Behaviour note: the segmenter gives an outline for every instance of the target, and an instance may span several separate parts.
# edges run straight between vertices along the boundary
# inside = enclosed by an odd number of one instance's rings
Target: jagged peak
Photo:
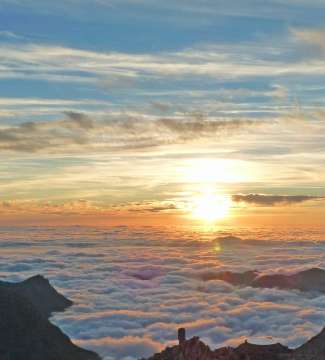
[[[13,289],[18,293],[26,298],[36,306],[44,316],[48,317],[54,312],[60,311],[64,311],[67,307],[72,305],[73,302],[57,291],[50,283],[48,279],[41,275],[35,275],[21,282],[12,283],[8,282],[4,282],[2,285]]]
[[[25,280],[24,279],[24,283],[36,283],[49,284],[49,280],[43,276],[39,274],[35,275]]]

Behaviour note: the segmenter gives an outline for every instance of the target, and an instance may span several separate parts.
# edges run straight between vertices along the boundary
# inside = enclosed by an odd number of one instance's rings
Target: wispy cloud
[[[0,40],[1,38],[5,39],[16,40],[22,39],[22,36],[19,35],[14,32],[7,30],[3,30],[1,31],[0,32]]]
[[[5,119],[10,120],[17,123],[26,121],[26,118],[30,119],[31,118],[35,120],[39,118],[41,120],[49,116],[58,116],[65,112],[74,112],[87,110],[92,112],[94,115],[103,111],[107,111],[108,107],[112,111],[113,106],[110,102],[93,99],[70,99],[48,98],[27,97],[23,98],[9,97],[0,97],[0,104],[1,108],[0,113],[0,118],[4,118],[3,122],[5,123]]]
[[[291,29],[292,33],[295,37],[298,40],[307,44],[313,45],[317,48],[323,50],[325,50],[325,29]]]
[[[189,77],[205,77],[216,76],[222,79],[249,77],[268,77],[296,75],[304,76],[325,74],[325,62],[320,60],[308,61],[288,61],[284,59],[288,51],[281,46],[268,45],[264,43],[262,47],[252,43],[243,45],[212,45],[184,49],[176,52],[163,52],[156,54],[137,54],[117,52],[99,52],[59,46],[28,44],[17,47],[7,44],[0,47],[1,78],[16,78],[66,82],[107,84],[107,86],[128,86],[139,77],[151,79],[156,79],[173,76],[179,79]],[[273,56],[276,51],[281,53],[276,57]],[[301,37],[302,33],[296,32]],[[291,44],[289,49],[295,46]],[[244,58],[243,53],[247,54]]]
[[[70,216],[87,216],[118,217],[122,215],[136,216],[149,215],[147,214],[172,213],[177,214],[179,211],[176,202],[170,201],[157,201],[157,200],[137,202],[131,202],[116,204],[112,204],[102,201],[93,201],[82,199],[78,199],[74,200],[61,202],[55,201],[17,200],[10,200],[0,201],[0,214],[11,215],[19,214],[40,215],[46,215],[63,217]]]
[[[177,15],[186,13],[187,18],[182,19],[184,23],[188,17],[195,23],[204,16],[207,20],[217,16],[248,17],[276,19],[286,19],[288,15],[293,13],[300,16],[306,8],[310,11],[316,11],[322,8],[323,3],[319,0],[312,3],[303,0],[295,1],[294,3],[281,0],[271,0],[261,4],[253,0],[248,0],[243,5],[234,0],[229,1],[223,0],[208,0],[198,3],[193,0],[179,0],[177,4],[170,0],[162,2],[153,2],[149,0],[94,0],[91,6],[87,0],[61,0],[54,3],[48,0],[35,0],[27,2],[23,0],[15,0],[14,4],[9,0],[1,0],[0,5],[6,5],[17,6],[34,11],[38,13],[61,13],[69,15],[71,17],[78,17],[85,20],[87,12],[92,8],[95,19],[101,18],[101,16],[109,11],[115,13],[123,12],[124,15],[129,17],[136,16],[143,18],[149,17],[152,12],[165,12],[172,13],[169,20],[180,20],[174,13]]]
[[[34,122],[27,122],[17,125],[0,127],[0,149],[12,151],[34,152],[41,151],[57,152],[91,150],[104,151],[125,150],[139,148],[148,148],[163,145],[182,143],[207,138],[212,138],[220,134],[230,134],[247,127],[265,125],[276,122],[271,119],[247,119],[243,118],[235,119],[210,117],[200,113],[186,114],[171,117],[157,118],[150,116],[135,114],[127,114],[96,120],[85,114],[68,111],[65,118],[56,121]]]

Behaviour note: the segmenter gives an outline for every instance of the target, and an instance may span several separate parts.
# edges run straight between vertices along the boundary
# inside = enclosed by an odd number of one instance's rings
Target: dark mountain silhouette
[[[302,271],[292,275],[267,275],[258,277],[253,281],[252,285],[255,287],[273,288],[276,287],[282,289],[296,289],[302,291],[314,291],[325,292],[325,270],[317,268],[313,268],[308,270]]]
[[[292,357],[293,351],[287,347],[280,344],[262,345],[253,344],[246,342],[234,349],[234,359],[264,360],[275,360],[288,359]]]
[[[7,288],[28,299],[44,316],[49,317],[52,312],[58,312],[63,311],[74,303],[59,293],[52,287],[47,279],[40,275],[37,275],[19,283],[12,283],[0,281],[0,289]]]
[[[224,272],[202,274],[201,279],[205,281],[214,280],[221,280],[229,283],[233,285],[244,286],[249,286],[261,288],[276,288],[289,290],[294,289],[305,292],[314,291],[325,293],[325,270],[317,268],[313,268],[290,275],[281,274],[261,275],[256,271],[249,271],[241,273],[237,273],[228,271]]]
[[[227,271],[223,272],[215,273],[214,272],[204,273],[200,275],[200,278],[205,281],[216,280],[221,280],[229,283],[233,285],[239,285],[246,286],[252,284],[252,282],[256,279],[258,275],[258,271],[249,271],[241,273]]]
[[[212,351],[209,346],[205,345],[198,337],[194,337],[188,340],[185,337],[185,329],[179,329],[179,334],[181,333],[182,337],[179,336],[179,341],[178,345],[168,347],[160,353],[159,352],[146,360],[325,360],[325,328],[320,333],[298,348],[296,349],[291,349],[278,343],[269,345],[260,345],[248,343],[247,341],[235,348],[229,347],[223,347]]]
[[[325,328],[323,328],[321,332],[317,335],[295,350],[295,355],[294,359],[297,360],[321,360],[325,359]]]
[[[48,320],[48,316],[54,311],[63,310],[72,303],[57,292],[51,286],[47,280],[40,276],[36,276],[21,283],[13,284],[5,282],[0,282],[0,360],[99,360],[98,355],[90,351],[80,348],[72,343],[68,337],[59,328],[55,326]]]
[[[56,326],[47,319],[54,312],[64,310],[73,303],[56,291],[44,277],[38,275],[19,283],[12,283],[0,281],[0,360],[100,360],[99,356],[93,352],[81,348],[73,344],[68,337]],[[280,344],[260,345],[245,342],[237,347],[225,347],[213,350],[197,337],[186,340],[185,329],[179,329],[178,339],[180,344],[165,349],[160,353],[154,355],[146,360],[325,360],[325,327],[320,333],[301,346],[296,349],[291,349]],[[260,276],[257,271],[249,271],[242,273],[225,272],[204,274],[201,278],[206,281],[217,279],[225,281],[234,285],[288,289],[297,289],[303,291],[318,291],[325,292],[325,270],[314,268],[291,275],[281,274]]]

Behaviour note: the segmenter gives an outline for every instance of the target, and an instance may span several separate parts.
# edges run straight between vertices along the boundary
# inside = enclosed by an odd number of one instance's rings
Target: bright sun
[[[217,194],[213,192],[207,191],[202,194],[197,196],[198,197],[193,198],[192,207],[191,213],[194,218],[203,220],[209,222],[224,218],[228,215],[231,207],[231,201],[228,196],[224,195]]]
[[[185,206],[188,213],[190,213],[192,218],[198,220],[211,223],[225,218],[229,215],[232,205],[231,197],[223,193],[227,189],[227,185],[247,180],[246,172],[241,169],[240,163],[224,159],[197,159],[186,163],[180,169],[184,183],[188,185],[189,195],[185,201]]]

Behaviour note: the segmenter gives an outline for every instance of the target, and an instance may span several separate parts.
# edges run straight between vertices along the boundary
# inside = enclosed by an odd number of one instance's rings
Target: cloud
[[[224,230],[211,234],[211,239],[202,241],[202,234],[188,229],[179,229],[176,233],[170,228],[146,227],[129,228],[125,226],[99,228],[74,226],[57,228],[45,227],[32,227],[26,228],[4,227],[0,229],[0,246],[6,250],[0,253],[0,275],[8,280],[20,280],[37,273],[42,273],[65,295],[74,301],[74,306],[63,313],[55,314],[52,320],[62,328],[76,343],[99,352],[106,360],[135,359],[151,355],[167,345],[175,344],[177,340],[177,328],[183,326],[187,328],[189,337],[197,335],[213,347],[239,342],[246,338],[264,343],[281,341],[295,347],[318,332],[325,322],[324,296],[310,296],[277,289],[238,288],[217,280],[202,281],[200,275],[223,271],[241,272],[251,267],[265,273],[277,273],[284,269],[288,272],[294,272],[315,266],[325,267],[323,252],[324,241],[298,241],[311,236],[315,239],[315,232],[295,231],[295,241],[286,241],[292,236],[292,231],[267,232],[239,230],[244,239],[240,240],[237,233],[228,233],[228,239],[224,238],[221,249],[216,252],[214,237],[225,234]]]
[[[258,77],[276,77],[278,82],[279,77],[293,76],[320,75],[325,73],[325,64],[318,62],[307,62],[288,59],[288,51],[295,55],[297,44],[288,37],[284,42],[287,48],[285,52],[281,46],[277,47],[271,43],[258,46],[254,43],[234,46],[230,44],[211,44],[182,49],[178,51],[153,53],[101,52],[44,44],[22,44],[18,47],[8,44],[0,45],[1,78],[48,81],[55,82],[86,83],[90,85],[104,87],[110,90],[121,88],[129,88],[146,81],[157,81],[166,79],[180,82],[189,78],[210,80],[212,76],[219,80]],[[299,32],[299,30],[292,30],[297,37],[319,43],[321,36],[316,33]],[[278,59],[274,59],[274,51],[280,52]],[[245,59],[241,56],[244,50],[246,54]]]
[[[68,118],[68,119],[65,123],[69,128],[72,124],[72,126],[76,126],[77,128],[81,128],[85,130],[95,129],[95,122],[86,115],[82,113],[79,113],[70,111],[66,111],[65,114]]]
[[[139,82],[138,76],[134,73],[130,72],[131,73],[118,73],[109,75],[103,79],[104,80],[99,79],[99,84],[103,89],[107,89],[108,91],[126,89],[129,91],[138,84],[136,83]]]
[[[144,214],[149,214],[168,213],[177,211],[178,207],[175,203],[166,201],[152,201],[132,202],[116,204],[110,204],[105,202],[95,201],[91,201],[83,199],[76,199],[78,200],[68,201],[68,200],[59,202],[51,201],[35,201],[31,200],[27,201],[19,200],[10,200],[0,201],[0,214],[17,214],[22,213],[29,214],[52,215],[70,216],[81,215],[94,216],[98,215],[110,217],[117,217],[123,214],[132,214],[132,216]]]
[[[89,215],[100,214],[108,214],[113,210],[108,207],[102,207],[92,202],[85,200],[81,199],[79,200],[69,201],[61,202],[61,203],[46,201],[25,201],[9,200],[0,202],[0,213],[4,214],[26,213],[30,214],[55,215],[63,215],[67,216],[72,215],[80,215],[85,214]],[[115,213],[118,209],[114,209]]]
[[[13,40],[17,40],[22,39],[22,36],[19,35],[14,32],[7,30],[3,30],[1,31],[0,32],[0,38],[10,39]]]
[[[1,108],[0,113],[0,118],[7,118],[8,120],[20,123],[24,118],[33,119],[41,121],[46,116],[58,117],[62,115],[62,113],[82,113],[82,111],[89,111],[94,115],[110,109],[112,112],[112,104],[106,101],[91,99],[77,99],[42,98],[32,97],[22,98],[0,97],[0,104]]]
[[[131,203],[129,206],[129,211],[134,212],[140,212],[147,213],[145,212],[154,213],[167,212],[178,209],[176,204],[171,202],[165,202],[149,202],[135,203]]]
[[[314,45],[316,47],[321,50],[325,50],[325,29],[291,29],[292,33],[295,37],[297,39],[300,41],[310,45]]]
[[[252,204],[254,205],[265,206],[286,205],[297,204],[309,201],[321,200],[325,199],[324,197],[313,196],[303,195],[277,195],[255,194],[236,194],[231,196],[234,202],[241,203]]]
[[[140,357],[148,357],[162,350],[161,344],[150,339],[151,338],[132,336],[127,336],[117,339],[108,337],[94,340],[86,341],[78,341],[79,346],[91,346],[91,348],[99,352],[103,357],[104,355],[104,360],[109,359],[119,359],[124,360],[131,359],[136,359]]]
[[[31,10],[36,13],[57,14],[64,14],[70,17],[86,20],[90,10],[93,11],[92,21],[100,19],[104,16],[112,15],[117,16],[122,14],[128,18],[139,17],[144,20],[152,17],[152,14],[163,14],[167,13],[169,16],[168,21],[179,26],[185,24],[191,23],[191,26],[195,28],[199,25],[206,25],[212,22],[217,16],[248,17],[286,20],[290,16],[299,16],[311,13],[317,15],[317,13],[323,9],[321,0],[315,0],[311,3],[304,0],[298,0],[294,2],[290,2],[281,0],[271,0],[266,3],[261,4],[253,0],[247,0],[244,5],[233,0],[229,1],[221,0],[207,0],[199,4],[193,0],[179,0],[177,7],[174,2],[170,0],[163,2],[153,2],[149,0],[94,0],[90,6],[88,0],[69,0],[53,2],[46,0],[35,0],[28,2],[21,0],[17,0],[13,3],[9,0],[1,0],[0,5],[19,6],[26,10]]]
[[[172,109],[172,105],[167,103],[156,101],[152,101],[151,104],[152,107],[157,110],[164,113],[167,112]]]
[[[0,127],[0,150],[27,152],[50,152],[55,153],[75,151],[115,151],[151,148],[158,146],[188,142],[206,138],[212,139],[218,135],[225,134],[229,135],[244,128],[277,123],[272,119],[260,120],[243,118],[233,119],[208,117],[200,113],[185,114],[167,118],[157,118],[143,114],[130,114],[112,115],[96,120],[85,114],[69,111],[65,112],[66,118],[52,121],[26,122],[17,125]]]

